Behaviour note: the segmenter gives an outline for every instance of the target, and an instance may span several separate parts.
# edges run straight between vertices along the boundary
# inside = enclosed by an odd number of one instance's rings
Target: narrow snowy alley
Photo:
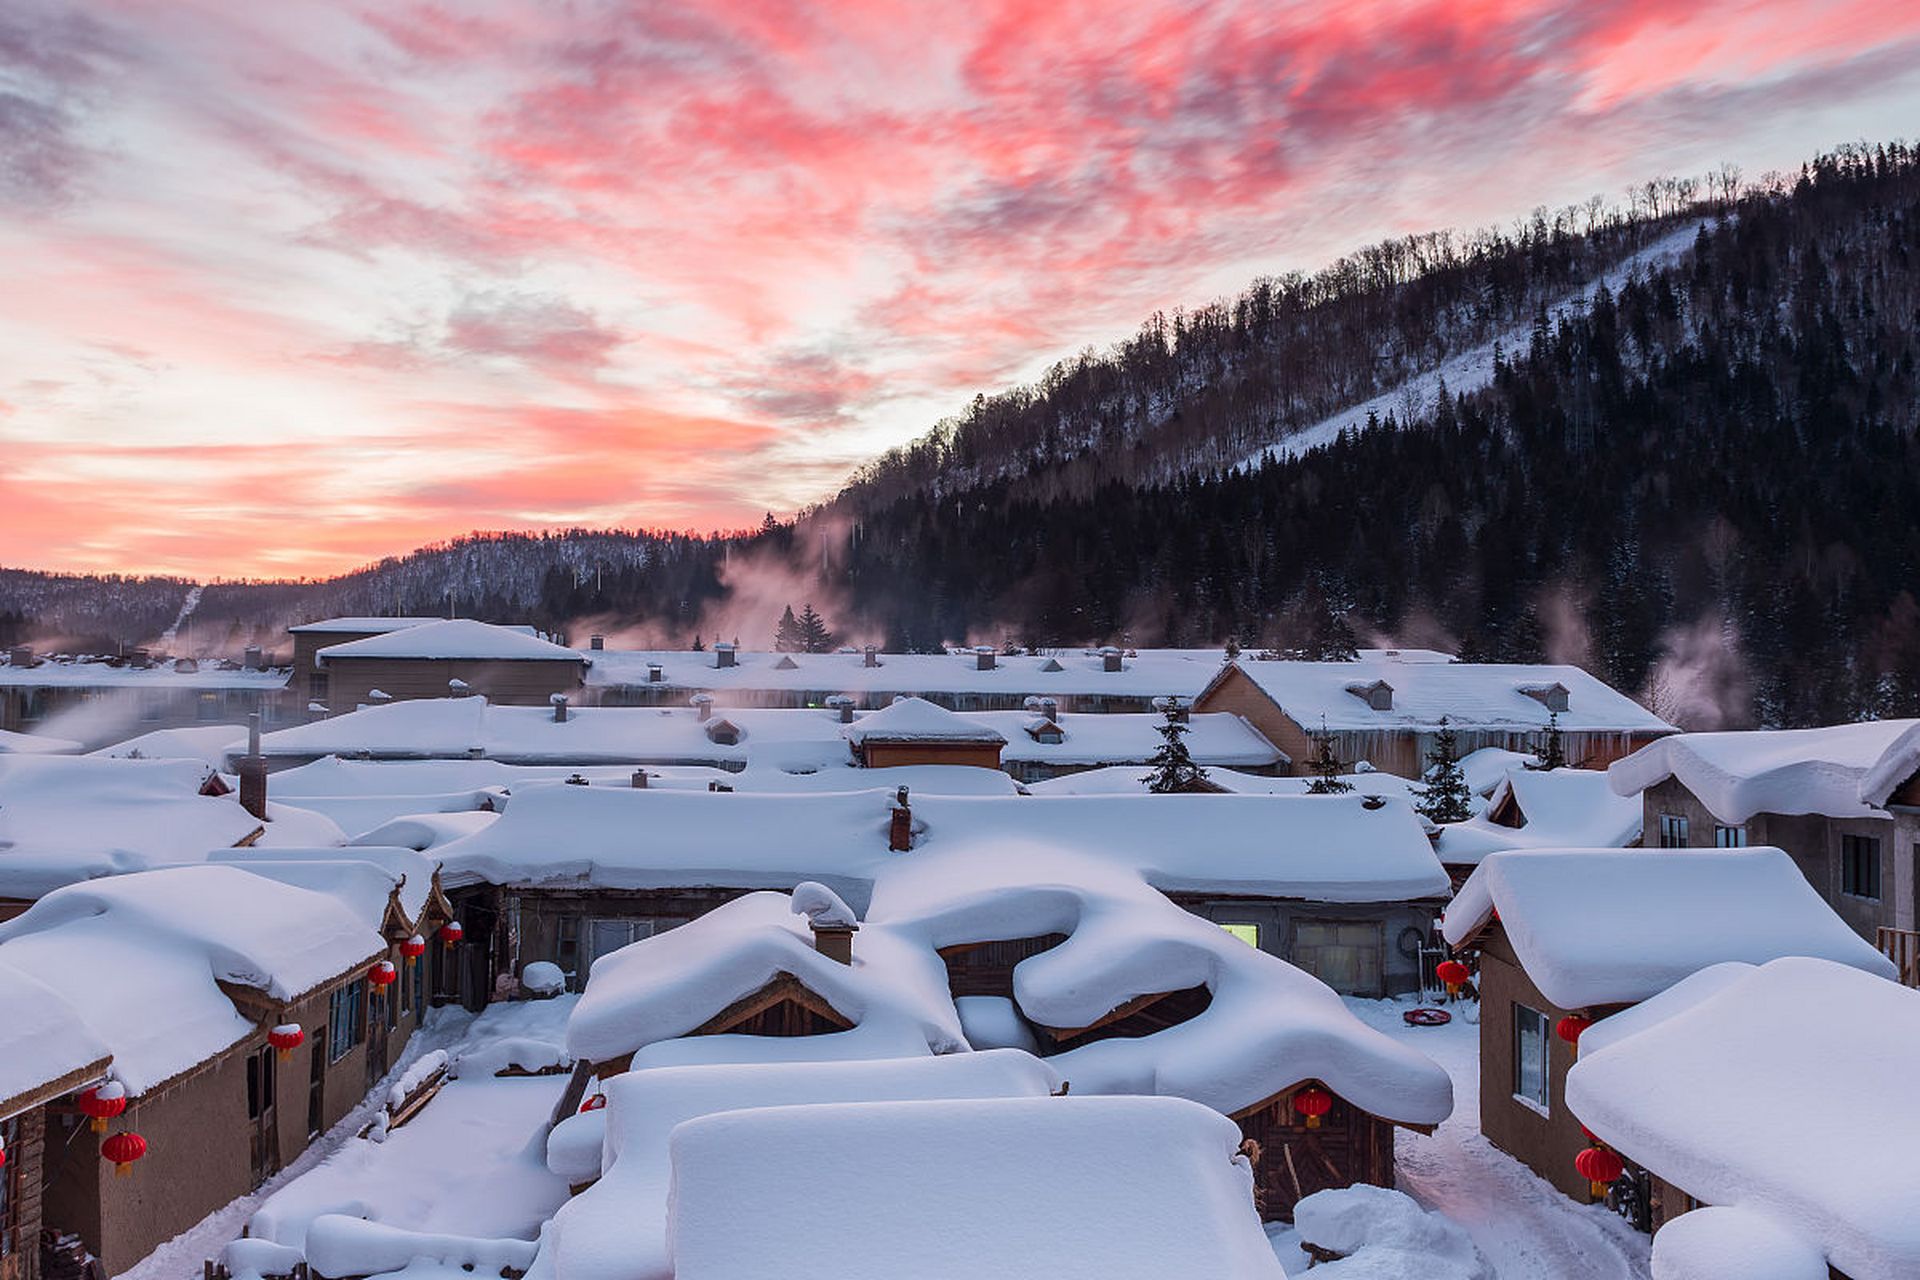
[[[1410,1002],[1349,999],[1348,1005],[1362,1020],[1428,1054],[1446,1068],[1455,1085],[1454,1113],[1431,1137],[1402,1131],[1397,1137],[1398,1186],[1431,1211],[1441,1212],[1467,1230],[1501,1280],[1649,1280],[1649,1238],[1603,1207],[1576,1204],[1481,1136],[1478,1126],[1479,1088],[1478,1027],[1460,1015],[1474,1006],[1454,1006],[1454,1021],[1440,1028],[1409,1027],[1402,1018]]]

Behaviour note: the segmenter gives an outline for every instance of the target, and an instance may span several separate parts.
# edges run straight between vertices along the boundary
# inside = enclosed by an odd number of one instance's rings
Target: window
[[[1514,1007],[1514,1071],[1513,1094],[1515,1098],[1530,1105],[1544,1114],[1549,1106],[1548,1094],[1550,1033],[1546,1014],[1517,1003]]]
[[[1842,892],[1848,895],[1877,900],[1881,895],[1881,872],[1880,839],[1849,834],[1841,836]]]
[[[1237,939],[1257,949],[1260,945],[1260,936],[1259,925],[1252,923],[1238,923],[1220,922],[1220,928]]]
[[[590,919],[588,932],[589,946],[588,968],[601,957],[653,935],[652,921],[624,919]]]
[[[249,1055],[246,1064],[247,1112],[249,1120],[258,1120],[271,1109],[276,1098],[276,1051],[268,1050]]]
[[[308,688],[308,695],[310,700],[324,702],[329,694],[330,674],[325,672],[309,673]]]
[[[1689,820],[1685,816],[1662,814],[1660,820],[1660,848],[1685,848],[1689,842]]]
[[[1715,846],[1721,848],[1742,848],[1748,845],[1747,829],[1742,825],[1730,826],[1717,824],[1714,829]]]
[[[407,982],[410,990],[410,1003],[417,1016],[423,1018],[426,1010],[425,977],[428,961],[424,956],[411,962],[408,968]]]
[[[25,1242],[17,1239],[21,1226],[20,1219],[19,1189],[14,1185],[21,1177],[26,1155],[22,1148],[22,1125],[18,1116],[0,1120],[0,1144],[14,1156],[6,1165],[0,1165],[0,1260],[11,1257]]]
[[[329,998],[328,1063],[338,1062],[362,1041],[364,1031],[362,1015],[365,1001],[365,979],[357,979],[333,991]]]
[[[214,723],[222,718],[222,710],[218,696],[212,692],[201,693],[197,701],[196,716],[200,723]]]

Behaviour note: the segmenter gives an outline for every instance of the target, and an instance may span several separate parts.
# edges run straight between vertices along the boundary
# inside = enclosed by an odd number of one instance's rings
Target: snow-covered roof
[[[1857,818],[1886,816],[1862,795],[1878,791],[1879,801],[1920,767],[1920,720],[1870,721],[1811,729],[1742,731],[1680,734],[1654,742],[1613,764],[1607,773],[1615,791],[1632,796],[1674,777],[1721,821],[1738,825],[1761,813]]]
[[[1004,745],[1008,738],[989,725],[947,709],[919,697],[900,697],[885,708],[860,717],[842,730],[843,736],[856,745],[868,742],[951,742]]]
[[[1790,857],[1778,848],[1737,850],[1514,850],[1487,854],[1447,909],[1442,929],[1449,944],[1462,946],[1495,918],[1524,969],[1545,997],[1563,1009],[1639,1002],[1708,966],[1727,961],[1761,962],[1800,954],[1837,961],[1886,978],[1895,974],[1891,962],[1851,930],[1813,890]]]
[[[287,668],[250,670],[237,665],[206,662],[183,666],[162,661],[140,668],[104,657],[56,655],[22,667],[0,662],[0,688],[46,688],[174,690],[252,690],[260,693],[285,687],[289,674]]]
[[[147,732],[89,753],[96,757],[127,759],[183,759],[197,761],[212,769],[227,769],[229,756],[244,752],[248,733],[247,727],[238,725],[196,725]]]
[[[1750,1208],[1707,1205],[1669,1220],[1655,1236],[1650,1259],[1652,1274],[1658,1280],[1831,1280],[1833,1273],[1819,1248],[1794,1232],[1792,1224]]]
[[[1065,696],[1114,695],[1140,699],[1161,696],[1193,697],[1217,671],[1225,655],[1220,649],[1128,651],[1120,656],[1120,671],[1106,670],[1106,658],[1096,649],[1043,651],[996,658],[993,668],[980,671],[975,651],[967,649],[948,654],[880,654],[872,667],[862,653],[798,654],[737,650],[734,666],[718,667],[713,652],[608,650],[593,653],[587,683],[596,686],[630,685],[715,692],[775,691],[860,694],[917,693]],[[649,666],[661,667],[661,681],[649,682]]]
[[[205,1061],[259,1030],[220,989],[221,981],[254,988],[273,1001],[290,1001],[372,959],[385,950],[381,936],[337,899],[227,866],[203,865],[116,876],[56,890],[0,929],[0,962],[55,988],[113,1054],[113,1074],[136,1096]]]
[[[1513,770],[1523,768],[1537,761],[1537,757],[1531,754],[1498,747],[1486,747],[1468,753],[1460,759],[1459,764],[1468,788],[1475,796],[1485,798]]]
[[[496,811],[466,810],[454,812],[433,812],[404,815],[370,828],[348,840],[348,846],[397,846],[410,851],[426,852],[483,830],[498,818]]]
[[[129,760],[66,756],[0,756],[0,897],[35,898],[59,886],[86,879],[201,858],[211,849],[232,846],[262,831],[263,825],[229,799],[199,794],[211,770],[193,760]]]
[[[413,848],[367,844],[350,846],[248,848],[219,851],[207,860],[242,867],[252,872],[340,898],[363,920],[376,927],[381,923],[391,890],[400,888],[400,906],[410,920],[417,920],[430,898],[436,861]]]
[[[1446,864],[1473,864],[1494,851],[1519,848],[1627,847],[1640,841],[1644,807],[1637,797],[1622,797],[1613,790],[1604,771],[1567,768],[1548,770],[1515,769],[1495,786],[1483,813],[1462,822],[1442,825],[1435,850]],[[1487,816],[1511,804],[1525,821],[1518,828],[1494,822]]]
[[[606,1082],[607,1107],[561,1122],[550,1141],[550,1160],[574,1136],[566,1130],[601,1128],[605,1141],[592,1141],[591,1167],[569,1172],[574,1182],[599,1174],[599,1182],[561,1208],[554,1218],[534,1270],[540,1276],[565,1276],[572,1280],[670,1280],[673,1274],[667,1239],[670,1133],[682,1122],[705,1115],[748,1108],[836,1102],[1046,1096],[1058,1087],[1059,1076],[1037,1059],[1015,1050],[895,1059],[661,1067],[619,1075]]]
[[[827,1254],[803,1272],[849,1280],[975,1280],[982,1276],[1206,1276],[1229,1280],[1279,1280],[1285,1274],[1261,1230],[1237,1127],[1223,1117],[1176,1098],[1066,1098],[831,1104],[725,1112],[685,1122],[673,1133],[670,1236],[674,1280],[746,1280],[795,1274],[795,1252]]]
[[[1025,784],[1030,794],[1037,796],[1060,796],[1127,795],[1148,793],[1149,767],[1138,763],[1089,769]],[[1221,792],[1238,795],[1307,796],[1315,778],[1301,775],[1267,776],[1214,765],[1195,759],[1207,768],[1206,783]],[[1353,788],[1352,794],[1363,797],[1370,795],[1398,798],[1411,804],[1418,797],[1416,781],[1379,771],[1364,771],[1341,776]]]
[[[1588,732],[1670,733],[1674,727],[1580,668],[1572,665],[1410,662],[1379,655],[1364,655],[1354,663],[1243,659],[1235,665],[1297,723],[1314,729],[1323,721],[1334,730],[1434,730],[1445,717],[1456,730],[1544,731],[1550,715],[1546,703],[1527,692],[1562,684],[1568,692],[1567,709],[1557,716],[1562,730]],[[1392,689],[1390,708],[1376,709],[1349,687],[1370,685],[1381,680]]]
[[[0,729],[0,755],[70,754],[82,750],[82,743],[62,738]]]
[[[52,987],[0,960],[0,1120],[24,1109],[20,1103],[40,1101],[37,1092],[73,1079],[78,1074],[104,1073],[112,1052]]]
[[[1162,746],[1162,715],[1141,713],[1079,714],[1058,715],[1051,723],[1063,737],[1059,743],[1039,742],[1029,730],[1036,717],[1025,711],[963,712],[964,718],[997,731],[1007,743],[1002,752],[1002,761],[1073,765],[1104,765],[1146,761]],[[1268,768],[1289,758],[1242,718],[1225,712],[1191,715],[1183,741],[1196,763],[1204,767]]]
[[[692,1056],[705,1060],[761,1060],[768,1036],[705,1036],[694,1046],[678,1040],[785,973],[839,1013],[851,1029],[828,1035],[792,1038],[772,1047],[809,1058],[891,1058],[963,1050],[967,1045],[946,991],[946,972],[937,959],[888,936],[863,930],[855,935],[853,962],[845,965],[818,952],[806,920],[795,911],[799,894],[755,893],[734,900],[686,924],[596,958],[588,984],[568,1024],[567,1049],[577,1059],[600,1063],[635,1054],[634,1065],[669,1065]]]
[[[543,639],[523,629],[493,625],[469,619],[448,619],[425,623],[319,649],[315,659],[322,665],[339,659],[422,660],[487,660],[491,661],[554,660],[586,661],[583,654]]]
[[[380,616],[343,616],[294,625],[286,629],[291,634],[360,634],[369,635],[384,634],[445,620],[437,617]]]
[[[1624,1155],[1700,1200],[1757,1215],[1818,1250],[1840,1272],[1863,1279],[1920,1276],[1920,1186],[1897,1172],[1920,1143],[1920,1098],[1913,1089],[1912,1066],[1920,1057],[1920,993],[1828,960],[1794,957],[1746,969],[1703,998],[1680,988],[1648,1002],[1642,1029],[1581,1052],[1565,1083],[1568,1106],[1588,1128]],[[1676,1242],[1683,1260],[1694,1256],[1686,1232]],[[1690,1212],[1662,1229],[1661,1236],[1698,1215]]]
[[[1149,1036],[1095,1040],[1048,1059],[1079,1093],[1159,1093],[1192,1099],[1229,1115],[1258,1105],[1309,1079],[1318,1079],[1364,1110],[1404,1124],[1436,1124],[1450,1113],[1453,1095],[1447,1074],[1427,1057],[1367,1026],[1321,981],[1180,908],[1147,885],[1137,872],[1027,838],[1007,837],[900,860],[883,872],[855,949],[888,934],[912,941],[934,958],[941,948],[1063,934],[1067,940],[1014,966],[1012,996],[1022,1016],[1039,1026],[1068,1031],[1090,1027],[1138,998],[1206,987],[1211,1001],[1200,1015]]]

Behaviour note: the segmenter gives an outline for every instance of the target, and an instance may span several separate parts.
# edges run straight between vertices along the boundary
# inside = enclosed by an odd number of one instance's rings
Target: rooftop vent
[[[1062,664],[1055,658],[1050,656],[1039,666],[1039,671],[1043,673],[1057,673],[1064,670]]]
[[[991,645],[980,645],[975,647],[974,652],[976,659],[976,669],[982,671],[990,671],[996,668],[996,652]]]
[[[714,646],[715,660],[715,666],[720,669],[729,668],[736,666],[736,646],[728,642],[717,642]]]
[[[863,650],[863,667],[874,668],[880,666],[878,647],[869,643]]]
[[[1557,681],[1547,684],[1520,685],[1520,692],[1538,701],[1551,712],[1563,713],[1568,710],[1570,692],[1564,684]]]
[[[605,639],[604,635],[598,634],[590,635],[589,642],[589,649],[592,651],[603,651],[605,648]]]
[[[659,663],[647,663],[647,682],[652,683],[660,683],[663,679],[663,666]]]
[[[1393,707],[1393,687],[1385,681],[1377,679],[1370,682],[1347,684],[1346,691],[1366,702],[1371,709],[1378,711],[1390,711]]]
[[[798,669],[798,665],[790,654],[783,654],[774,665],[774,669],[785,671]]]
[[[555,693],[549,698],[553,709],[553,722],[563,724],[569,721],[569,700],[566,694]]]
[[[244,651],[243,658],[243,666],[245,670],[256,671],[265,669],[265,659],[263,649],[259,646],[247,646]]]
[[[691,696],[689,703],[697,710],[699,722],[704,723],[711,718],[713,703],[713,697],[709,694],[702,692]]]
[[[1102,668],[1104,672],[1115,673],[1123,670],[1123,653],[1119,648],[1112,646],[1104,646],[1098,651],[1102,661]]]
[[[826,706],[838,712],[839,724],[853,724],[855,701],[850,695],[838,694],[828,697],[825,701]]]
[[[644,768],[634,770],[631,780],[632,789],[648,789],[648,775]]]

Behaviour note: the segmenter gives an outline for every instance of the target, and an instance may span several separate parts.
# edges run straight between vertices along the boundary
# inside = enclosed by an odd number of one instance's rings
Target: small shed
[[[860,764],[870,768],[906,765],[952,764],[999,769],[1007,738],[996,729],[918,697],[902,697],[885,708],[860,717],[842,730]]]

